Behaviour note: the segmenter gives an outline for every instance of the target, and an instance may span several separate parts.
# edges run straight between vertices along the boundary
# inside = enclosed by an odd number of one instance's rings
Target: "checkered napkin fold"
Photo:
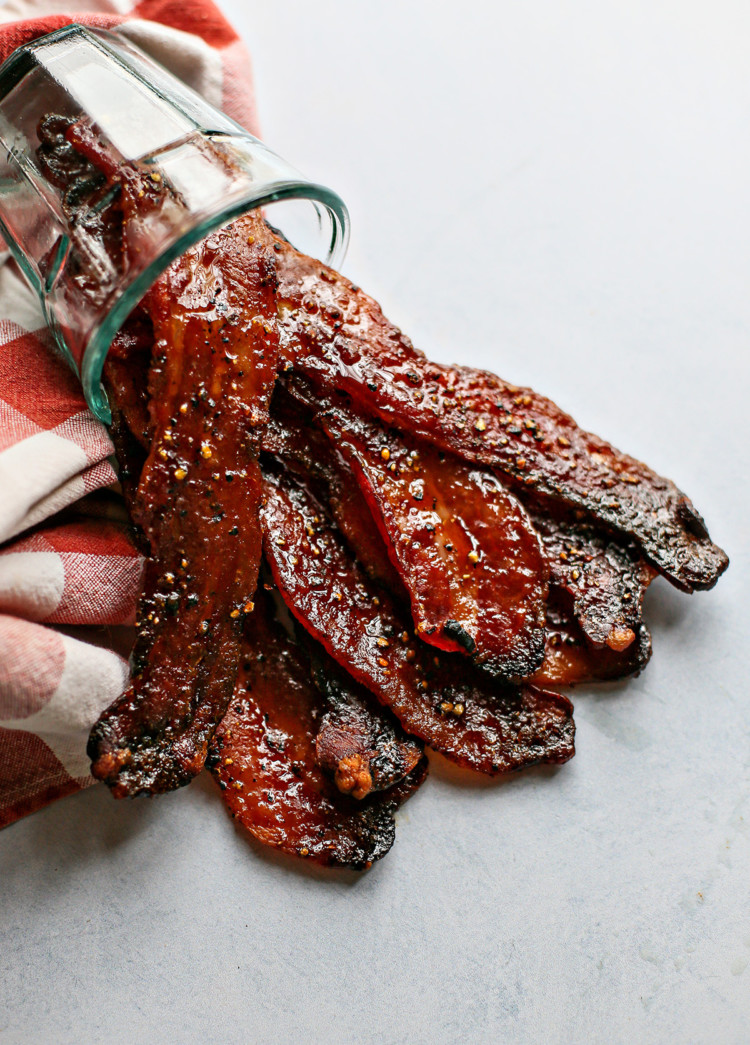
[[[89,413],[76,377],[55,352],[36,297],[4,250],[0,256],[0,827],[92,783],[85,749],[89,730],[102,710],[122,692],[128,679],[127,657],[143,564],[128,538],[123,503],[117,494],[112,444],[106,429]],[[209,0],[88,0],[86,14],[66,14],[60,0],[8,0],[0,6],[0,61],[21,44],[74,21],[120,31],[253,132],[257,133],[249,58],[235,32]]]

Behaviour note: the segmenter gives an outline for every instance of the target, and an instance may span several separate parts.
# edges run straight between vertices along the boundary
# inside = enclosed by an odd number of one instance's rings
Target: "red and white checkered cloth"
[[[121,693],[129,675],[126,661],[143,563],[127,536],[122,505],[109,489],[117,480],[110,457],[114,451],[106,429],[88,411],[77,379],[52,348],[36,297],[5,252],[0,258],[0,827],[91,783],[85,749],[89,730],[101,711]],[[0,7],[0,62],[20,44],[74,21],[122,32],[251,131],[257,132],[249,57],[234,31],[210,0],[81,0],[86,11],[69,14],[63,0],[9,0]]]

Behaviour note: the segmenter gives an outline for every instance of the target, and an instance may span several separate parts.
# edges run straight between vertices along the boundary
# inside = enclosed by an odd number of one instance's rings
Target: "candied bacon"
[[[360,799],[372,791],[383,791],[397,783],[413,770],[423,754],[422,744],[404,732],[397,720],[387,710],[376,702],[368,690],[358,684],[316,643],[309,641],[309,652],[314,680],[319,691],[325,700],[325,709],[315,741],[317,764],[334,775],[335,782],[341,791]]]
[[[534,525],[542,540],[549,564],[551,585],[568,593],[573,599],[573,613],[587,639],[595,646],[607,645],[617,652],[622,651],[634,641],[639,633],[644,595],[656,572],[641,556],[634,543],[616,539],[550,505],[535,501],[528,506]]]
[[[271,620],[265,602],[260,603],[257,611],[246,620],[241,666],[232,702],[213,739],[208,764],[218,782],[231,815],[261,843],[318,863],[363,869],[386,854],[393,844],[395,833],[394,812],[420,785],[426,773],[426,759],[418,758],[408,774],[387,791],[371,791],[361,801],[342,793],[317,762],[316,745],[321,718],[326,715],[326,701],[311,682],[309,666],[299,647],[291,641],[282,627]]]
[[[272,403],[272,416],[264,433],[263,450],[284,461],[291,471],[301,473],[304,479],[312,478],[322,487],[325,499],[336,524],[369,576],[399,596],[407,597],[400,578],[389,557],[386,545],[374,523],[370,509],[352,474],[337,449],[314,423],[312,414],[302,402],[293,400],[278,384]]]
[[[547,623],[544,661],[531,680],[537,685],[568,686],[586,682],[616,681],[639,673],[646,665],[651,655],[651,640],[649,632],[642,622],[637,622],[635,639],[625,648],[618,651],[606,645],[596,649],[587,639],[574,615],[569,597],[562,591],[553,589],[547,604]]]
[[[642,598],[657,568],[684,591],[711,587],[728,563],[688,499],[669,481],[585,431],[547,399],[480,370],[431,364],[361,291],[335,272],[297,253],[257,217],[247,217],[211,236],[168,270],[116,337],[104,369],[123,491],[147,561],[129,689],[100,717],[89,738],[92,771],[117,797],[172,789],[187,782],[208,760],[233,817],[264,843],[319,863],[365,868],[388,851],[394,838],[394,811],[425,779],[424,741],[462,766],[492,774],[572,758],[575,732],[569,700],[537,687],[616,679],[638,672],[651,656],[650,635],[641,620]],[[75,247],[71,270],[78,289],[104,302],[152,233],[151,216],[183,205],[175,189],[137,161],[125,163],[108,152],[92,124],[51,115],[39,124],[39,168],[59,190]],[[263,590],[253,600],[261,552],[261,523],[266,557],[286,605],[300,624],[297,641],[280,625]],[[268,426],[269,402],[278,372],[283,375]],[[56,262],[58,243],[41,266]],[[404,607],[410,599],[417,632]]]
[[[208,239],[175,262],[149,293],[147,305],[156,337],[149,377],[151,446],[129,509],[150,547],[130,688],[104,712],[92,730],[88,748],[94,776],[107,782],[116,797],[168,790],[188,782],[202,768],[209,740],[229,701],[237,669],[242,614],[249,609],[257,578],[261,548],[257,516],[261,492],[258,452],[277,364],[277,343],[273,327],[259,319],[273,309],[275,286],[273,254],[263,243],[261,222],[248,217]],[[110,388],[117,409],[120,385]]]
[[[543,659],[546,582],[546,566],[538,537],[524,508],[489,471],[472,467],[457,457],[416,441],[403,439],[399,434],[342,407],[326,407],[318,416],[320,423],[353,470],[410,596],[414,621],[421,639],[442,649],[473,655],[474,662],[493,673],[509,679],[531,676]]]
[[[710,541],[704,522],[687,497],[671,482],[594,435],[581,430],[572,419],[549,400],[528,389],[516,387],[487,372],[460,366],[444,366],[428,361],[383,314],[376,302],[335,271],[294,251],[288,244],[279,240],[277,257],[279,276],[278,301],[282,358],[327,395],[339,390],[348,393],[359,410],[470,461],[493,467],[518,485],[583,510],[604,525],[637,540],[647,558],[679,588],[688,591],[712,587],[729,562],[724,552]]]
[[[279,468],[264,470],[266,500],[261,512],[265,552],[277,585],[290,612],[345,670],[394,712],[406,730],[460,765],[492,775],[542,762],[562,763],[574,755],[572,708],[567,698],[529,686],[515,687],[498,682],[460,658],[423,644],[413,633],[411,623],[385,591],[374,586],[350,555],[322,505],[300,481]]]

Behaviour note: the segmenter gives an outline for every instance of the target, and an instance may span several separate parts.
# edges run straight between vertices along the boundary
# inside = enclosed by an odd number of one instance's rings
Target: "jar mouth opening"
[[[187,229],[180,237],[170,244],[125,288],[97,327],[92,330],[81,362],[80,378],[87,404],[94,415],[107,426],[113,421],[111,411],[101,377],[106,357],[112,342],[132,311],[154,283],[173,261],[211,234],[251,211],[287,201],[297,200],[309,204],[312,215],[316,216],[325,247],[325,252],[316,252],[325,264],[336,268],[345,258],[349,235],[349,214],[345,203],[335,192],[319,184],[300,181],[279,184],[266,190],[260,195],[241,200]],[[48,319],[58,345],[72,364],[72,357],[59,326],[51,314]]]

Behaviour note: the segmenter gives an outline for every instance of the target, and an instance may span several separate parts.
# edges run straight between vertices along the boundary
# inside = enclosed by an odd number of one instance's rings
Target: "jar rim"
[[[111,343],[132,310],[171,263],[204,238],[244,214],[282,201],[306,200],[316,213],[320,249],[311,251],[328,264],[338,266],[345,256],[349,235],[349,212],[338,193],[306,178],[262,142],[191,88],[128,38],[114,31],[84,26],[74,21],[22,44],[0,65],[0,111],[7,178],[0,191],[0,227],[18,264],[37,293],[57,345],[79,375],[87,403],[95,416],[108,425],[113,419],[100,377]],[[118,163],[159,165],[173,159],[172,176],[178,178],[180,206],[177,216],[166,217],[133,264],[95,298],[86,298],[61,268],[45,272],[50,240],[37,244],[36,232],[40,211],[51,216],[58,240],[57,259],[67,259],[76,217],[50,200],[51,188],[35,160],[38,131],[33,128],[60,92],[68,112],[93,124]],[[211,177],[212,162],[194,175],[187,142],[219,144],[232,159],[225,181]],[[24,226],[13,200],[13,191],[26,192],[37,224]],[[102,85],[111,84],[110,61],[118,71],[117,90],[101,103]],[[80,70],[92,70],[94,93],[81,93]],[[143,108],[143,120],[132,120],[139,103]],[[216,149],[205,152],[216,157],[216,170],[221,169]],[[171,132],[177,126],[182,138]]]
[[[107,425],[111,424],[112,414],[101,377],[107,354],[114,338],[134,308],[171,263],[208,236],[242,216],[267,205],[293,199],[305,200],[323,205],[331,217],[331,236],[324,262],[334,267],[343,260],[348,245],[349,229],[349,215],[347,206],[336,193],[322,185],[301,180],[297,182],[280,183],[257,196],[251,195],[219,211],[189,229],[162,252],[127,286],[97,328],[92,331],[81,363],[80,378],[87,404],[96,417]],[[63,335],[54,324],[53,331],[58,342]],[[65,343],[59,347],[69,356]]]

